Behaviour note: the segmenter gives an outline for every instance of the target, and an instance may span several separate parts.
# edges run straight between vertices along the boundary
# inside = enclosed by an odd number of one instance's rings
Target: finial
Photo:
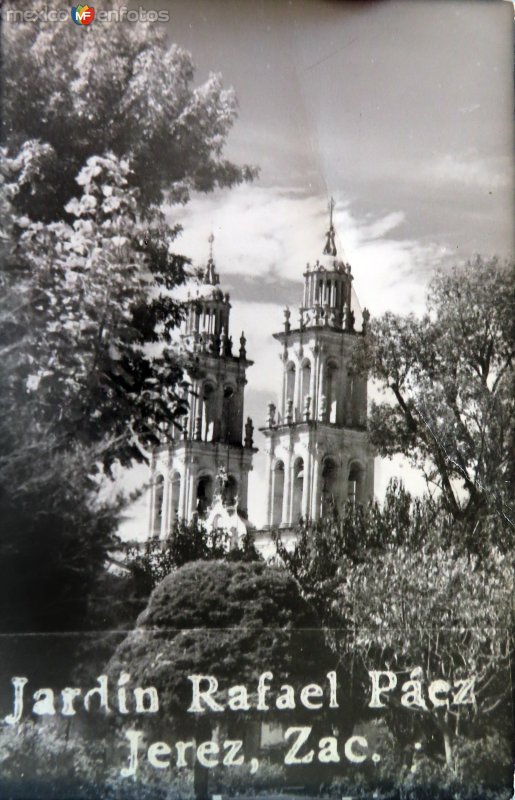
[[[285,306],[284,311],[284,323],[285,333],[289,333],[291,329],[290,320],[291,313],[289,308]]]
[[[239,355],[240,359],[246,359],[246,339],[243,331],[240,338],[240,346]]]
[[[215,266],[213,258],[213,248],[214,236],[212,232],[208,238],[209,246],[209,257],[204,275],[204,283],[215,286],[219,284],[219,277],[215,269]]]
[[[253,433],[254,429],[252,419],[248,416],[245,426],[245,448],[253,448]]]
[[[326,234],[326,241],[325,246],[323,252],[324,255],[336,256],[337,254],[336,246],[335,241],[335,233],[333,223],[333,212],[335,205],[335,200],[331,197],[328,205],[329,213],[329,228]]]
[[[285,418],[286,424],[288,424],[289,425],[293,423],[293,401],[294,400],[290,399],[287,402],[286,413]]]
[[[364,307],[362,314],[362,332],[364,335],[368,333],[369,326],[370,320],[370,313],[368,309]]]

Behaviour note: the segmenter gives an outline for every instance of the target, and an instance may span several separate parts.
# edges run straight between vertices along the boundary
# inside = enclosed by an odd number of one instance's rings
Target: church
[[[230,296],[222,290],[211,250],[197,293],[188,297],[186,316],[180,332],[180,349],[184,362],[189,412],[171,432],[172,438],[155,450],[152,458],[149,527],[149,537],[166,539],[177,519],[190,522],[197,516],[209,528],[221,528],[229,532],[234,547],[249,528],[253,529],[257,547],[266,548],[271,529],[280,528],[286,543],[300,520],[314,521],[349,502],[362,505],[374,496],[374,455],[367,433],[367,376],[351,372],[352,352],[359,338],[366,333],[370,313],[364,308],[359,331],[352,305],[352,270],[337,254],[331,201],[329,227],[319,256],[305,267],[303,295],[295,324],[287,307],[284,311],[283,329],[273,335],[278,344],[278,355],[282,364],[282,391],[279,405],[269,404],[264,427],[259,428],[266,440],[267,504],[265,527],[257,532],[248,520],[248,478],[255,452],[253,420],[244,418],[244,393],[247,382],[246,371],[253,363],[248,357],[244,332],[235,348],[230,329]]]

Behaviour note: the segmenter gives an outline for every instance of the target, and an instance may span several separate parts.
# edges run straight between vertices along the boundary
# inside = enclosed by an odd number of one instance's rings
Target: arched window
[[[152,524],[152,534],[157,537],[160,536],[161,532],[163,513],[164,491],[164,478],[161,474],[156,477],[154,487],[153,519]]]
[[[355,462],[351,464],[349,471],[347,497],[350,504],[354,507],[362,502],[363,486],[364,472],[362,467],[359,463]]]
[[[236,430],[237,426],[237,419],[235,403],[235,392],[234,387],[230,385],[225,385],[223,392],[222,415],[221,419],[222,437],[222,441],[229,443],[238,443],[238,435]]]
[[[346,399],[346,424],[352,425],[354,421],[353,406],[354,402],[355,386],[355,382],[353,372],[349,371],[347,376]]]
[[[306,397],[310,394],[311,372],[311,363],[307,359],[302,363],[300,377],[301,380],[299,402],[299,418],[301,419],[305,409]]]
[[[321,512],[322,517],[328,515],[335,506],[338,506],[339,495],[338,488],[338,467],[335,461],[330,458],[326,458],[323,463],[322,472]]]
[[[230,506],[235,504],[238,493],[238,483],[235,477],[230,474],[227,478],[223,491],[223,500],[225,504]]]
[[[285,407],[283,410],[284,415],[286,412],[286,407],[289,400],[294,401],[295,384],[296,374],[295,364],[291,362],[286,366],[286,386]]]
[[[215,399],[215,387],[210,383],[206,383],[203,388],[202,399],[202,439],[205,441],[212,441],[214,434],[214,428],[216,416]]]
[[[330,361],[327,363],[326,384],[326,395],[327,421],[331,423],[337,423],[337,403],[338,381],[338,364],[334,361]]]
[[[275,466],[273,477],[273,499],[272,522],[273,525],[280,525],[282,520],[283,499],[284,491],[284,465],[282,461],[278,461]]]
[[[295,524],[299,521],[302,511],[302,500],[304,481],[304,463],[302,458],[298,458],[294,463],[293,472],[292,501],[292,523]]]
[[[171,525],[174,525],[178,514],[179,509],[180,487],[181,483],[181,479],[180,474],[177,472],[172,475],[171,482],[170,512],[170,517]]]
[[[211,475],[203,475],[198,479],[197,488],[197,511],[200,516],[204,516],[211,505],[213,497],[213,479]]]

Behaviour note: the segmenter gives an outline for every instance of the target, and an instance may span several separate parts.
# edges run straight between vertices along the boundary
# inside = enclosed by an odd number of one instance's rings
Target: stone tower
[[[261,429],[267,439],[267,526],[292,527],[302,518],[316,521],[334,507],[341,508],[348,500],[361,504],[373,496],[374,458],[366,430],[367,410],[367,379],[365,375],[352,374],[350,367],[351,354],[358,339],[366,329],[369,318],[368,310],[363,311],[362,331],[355,330],[355,317],[351,304],[352,280],[351,267],[338,258],[332,219],[333,205],[331,200],[329,229],[321,258],[306,266],[304,292],[297,328],[291,325],[289,309],[285,309],[284,330],[273,337],[282,345],[283,382],[280,406],[269,405],[266,427]]]
[[[172,441],[154,451],[152,465],[149,536],[166,538],[177,518],[190,522],[195,514],[204,519],[208,516],[214,499],[238,515],[240,522],[247,514],[248,473],[252,469],[253,445],[253,425],[249,418],[244,425],[244,392],[247,368],[253,364],[246,356],[246,342],[243,332],[235,354],[230,333],[230,308],[229,295],[221,290],[212,253],[212,237],[210,237],[210,255],[195,297],[188,297],[187,312],[180,334],[180,347],[185,365],[189,414],[182,421],[183,430],[173,428]]]

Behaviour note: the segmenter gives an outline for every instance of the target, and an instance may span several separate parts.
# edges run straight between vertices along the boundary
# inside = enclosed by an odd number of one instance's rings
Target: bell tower
[[[224,476],[223,497],[216,497],[245,519],[247,515],[248,474],[252,468],[253,446],[253,424],[249,417],[244,424],[244,391],[246,383],[246,370],[254,363],[247,358],[245,335],[241,334],[238,351],[234,352],[233,340],[230,334],[230,297],[221,288],[213,257],[212,246],[214,237],[210,236],[210,255],[202,275],[202,282],[194,297],[188,296],[186,317],[180,332],[180,351],[183,357],[189,413],[182,421],[182,432],[174,427],[172,441],[154,451],[151,467],[152,472],[150,506],[149,536],[165,538],[170,532],[176,518],[189,522],[197,514],[201,519],[207,517],[216,493],[217,477],[222,470]]]
[[[290,527],[296,525],[300,518],[317,521],[334,507],[341,509],[346,502],[363,503],[373,496],[374,474],[374,458],[367,434],[367,375],[352,374],[351,358],[357,339],[366,332],[370,313],[364,309],[362,329],[357,331],[351,302],[353,278],[350,265],[338,258],[333,221],[334,203],[331,199],[329,227],[321,256],[312,264],[307,264],[304,274],[304,292],[297,327],[292,326],[290,309],[284,311],[284,329],[273,336],[281,345],[280,357],[283,367],[282,393],[279,408],[269,403],[266,426],[260,429],[267,439],[267,527]]]

